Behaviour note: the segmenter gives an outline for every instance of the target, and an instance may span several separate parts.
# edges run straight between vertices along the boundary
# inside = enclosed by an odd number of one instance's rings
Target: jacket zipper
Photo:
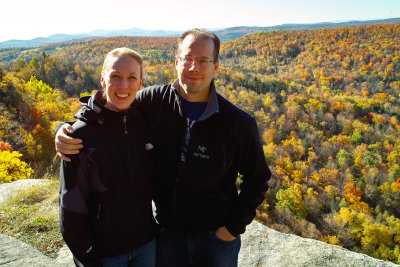
[[[127,133],[128,135],[127,127],[126,123],[127,125],[127,119],[125,114],[123,117],[124,129],[125,136]]]
[[[96,217],[96,219],[100,219],[100,218],[101,204],[98,204],[98,209]]]
[[[179,181],[182,175],[184,167],[186,163],[186,157],[185,160],[182,164],[182,158],[183,148],[184,148],[187,135],[188,126],[190,121],[182,116],[185,120],[185,132],[183,138],[181,142],[181,148],[179,158],[179,172],[176,178],[175,183],[173,190],[173,202],[172,209],[174,213],[176,210],[176,189]],[[187,150],[186,153],[185,158],[187,155]]]
[[[179,174],[176,179],[175,185],[173,189],[173,209],[175,212],[176,208],[176,196],[177,186],[182,177],[186,164],[187,166],[189,152],[191,151],[190,146],[190,139],[192,138],[189,138],[187,145],[186,150],[187,148],[185,155],[185,160],[180,168]],[[189,130],[190,125],[189,119],[185,118],[186,123],[185,124],[185,133],[184,137],[182,141],[182,147],[180,157],[180,162],[182,159],[183,148],[185,145],[186,141]],[[192,129],[192,131],[195,123],[195,122],[193,122]]]

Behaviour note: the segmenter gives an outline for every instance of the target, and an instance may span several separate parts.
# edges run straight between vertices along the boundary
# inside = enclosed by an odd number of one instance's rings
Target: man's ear
[[[214,63],[214,68],[215,72],[216,72],[219,66],[219,61],[218,61]]]

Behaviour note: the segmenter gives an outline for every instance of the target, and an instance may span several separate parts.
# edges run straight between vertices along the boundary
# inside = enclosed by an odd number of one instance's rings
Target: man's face
[[[206,102],[207,100],[211,81],[218,67],[218,61],[214,63],[214,45],[212,39],[201,39],[195,40],[192,34],[185,37],[180,47],[180,52],[176,59],[175,63],[180,85],[180,95],[187,100],[193,102]]]

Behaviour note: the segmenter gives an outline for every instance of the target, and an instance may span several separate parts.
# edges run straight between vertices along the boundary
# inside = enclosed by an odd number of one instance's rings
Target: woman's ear
[[[106,82],[104,78],[103,73],[101,73],[101,78],[100,82],[103,89],[106,89]]]

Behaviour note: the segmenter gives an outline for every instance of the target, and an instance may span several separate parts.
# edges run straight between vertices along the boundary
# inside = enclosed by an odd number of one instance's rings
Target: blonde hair
[[[142,78],[143,70],[143,60],[141,56],[135,51],[129,48],[125,47],[120,47],[122,48],[118,48],[114,49],[108,53],[107,54],[104,60],[102,68],[102,72],[103,74],[109,64],[110,60],[113,58],[124,56],[129,56],[136,60],[139,63],[140,67],[140,78]]]

